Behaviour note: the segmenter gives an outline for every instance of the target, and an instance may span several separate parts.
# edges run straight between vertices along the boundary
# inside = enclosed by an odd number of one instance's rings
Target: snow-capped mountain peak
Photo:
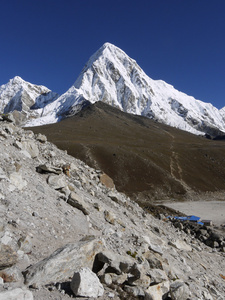
[[[39,115],[41,112],[41,118],[37,118],[28,122],[26,126],[33,126],[57,122],[64,118],[74,114],[90,103],[101,101],[118,108],[123,111],[129,113],[145,116],[166,124],[197,134],[203,134],[207,133],[213,135],[221,132],[225,133],[224,110],[219,110],[210,104],[200,101],[177,90],[171,85],[161,80],[154,80],[147,76],[137,63],[137,62],[128,56],[124,51],[110,43],[105,43],[102,47],[91,56],[77,79],[71,88],[61,96],[47,105],[37,105],[33,107]]]

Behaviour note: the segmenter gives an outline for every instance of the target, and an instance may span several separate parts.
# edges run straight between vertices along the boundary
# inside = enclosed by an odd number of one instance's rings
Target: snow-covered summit
[[[223,116],[220,111],[211,104],[200,101],[177,90],[171,85],[161,80],[154,80],[148,77],[138,64],[119,48],[109,43],[105,43],[99,50],[92,55],[72,87],[64,94],[55,101],[45,107],[42,119],[31,121],[29,125],[38,125],[48,123],[53,123],[68,115],[74,114],[89,103],[94,103],[97,101],[102,101],[118,108],[125,112],[149,117],[166,124],[197,134],[211,133],[217,130],[225,132],[225,124]]]
[[[35,110],[38,108],[42,108],[46,105],[57,99],[59,96],[58,94],[53,92],[46,87],[45,86],[32,84],[24,80],[18,76],[13,77],[15,78],[10,79],[8,83],[0,86],[0,112],[5,113],[14,112],[14,114],[17,114],[18,123],[22,124],[27,122],[29,118],[37,118],[41,116],[41,114],[38,114]]]
[[[33,112],[31,113],[37,117],[30,119],[25,126],[34,126],[47,124],[57,122],[64,118],[75,114],[88,104],[101,101],[118,108],[125,112],[145,116],[166,124],[197,134],[212,134],[225,133],[225,109],[219,110],[211,104],[200,101],[177,90],[171,85],[161,80],[154,80],[147,76],[137,63],[119,48],[114,45],[106,42],[101,48],[92,55],[84,67],[78,78],[70,89],[60,97],[42,86],[38,86],[27,83],[17,76],[8,83],[0,88],[0,110],[6,112],[14,110]]]

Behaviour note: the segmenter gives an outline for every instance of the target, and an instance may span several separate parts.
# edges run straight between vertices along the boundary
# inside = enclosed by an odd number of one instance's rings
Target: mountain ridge
[[[224,108],[219,110],[209,103],[205,103],[181,92],[177,90],[171,85],[161,80],[154,80],[147,76],[137,63],[122,50],[114,45],[106,42],[103,46],[92,55],[86,64],[75,82],[67,92],[60,96],[49,100],[44,107],[34,106],[32,112],[31,118],[26,122],[25,126],[36,126],[58,122],[63,119],[75,114],[91,103],[102,101],[129,113],[148,117],[160,122],[195,134],[202,135],[206,134],[214,136],[219,135],[224,135],[225,131],[225,117]],[[39,117],[33,117],[34,113]]]

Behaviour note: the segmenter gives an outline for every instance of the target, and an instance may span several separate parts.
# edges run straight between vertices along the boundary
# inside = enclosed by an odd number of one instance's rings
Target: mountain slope
[[[32,121],[27,125],[33,126],[56,122],[67,116],[75,114],[85,106],[90,103],[101,101],[116,107],[125,112],[145,116],[171,126],[197,134],[202,134],[207,133],[215,136],[221,132],[225,132],[225,124],[224,117],[219,110],[209,103],[205,103],[183,93],[178,91],[172,86],[161,80],[153,80],[146,75],[136,62],[120,49],[110,43],[106,43],[91,57],[78,78],[72,87],[56,101],[45,107],[43,116],[40,120]]]
[[[115,190],[107,187],[102,179],[106,177],[101,171],[93,169],[62,151],[47,141],[45,136],[33,134],[9,123],[0,121],[0,166],[0,227],[0,299],[15,300],[23,299],[29,300],[56,299],[67,300],[96,299],[100,300],[139,299],[212,299],[221,300],[225,298],[224,274],[224,226],[220,226],[220,231],[213,226],[201,227],[188,223],[170,222],[166,215],[178,215],[177,211],[160,210],[160,220],[155,218],[129,198]],[[216,209],[219,215],[223,213],[224,201]],[[200,217],[204,218],[207,214],[207,209],[202,209]],[[124,120],[121,113],[118,118],[120,122]],[[74,287],[75,283],[79,288],[79,295]],[[65,166],[70,166],[69,173],[65,171]],[[93,112],[89,110],[86,118]],[[113,115],[113,110],[109,109],[109,113]],[[82,270],[87,270],[86,276]],[[79,278],[75,274],[80,274]]]
[[[212,141],[156,122],[147,118],[124,113],[102,102],[97,102],[72,117],[55,124],[30,128],[36,133],[40,132],[48,136],[49,140],[72,155],[84,161],[91,166],[102,170],[112,177],[119,190],[135,197],[150,199],[163,199],[169,197],[177,198],[194,197],[199,194],[207,192],[215,192],[225,190],[224,180],[225,176],[224,141]]]
[[[12,112],[14,112],[15,118],[17,121],[17,123],[24,125],[28,119],[32,119],[41,117],[43,110],[45,106],[58,98],[59,96],[58,94],[51,91],[47,88],[39,85],[35,85],[25,81],[21,77],[17,76],[12,79],[6,84],[0,87],[0,111],[5,114]]]

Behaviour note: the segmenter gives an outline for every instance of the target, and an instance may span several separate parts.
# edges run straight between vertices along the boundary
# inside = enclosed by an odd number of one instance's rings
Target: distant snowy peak
[[[0,112],[5,113],[13,112],[17,115],[18,123],[22,124],[27,122],[31,118],[38,118],[42,115],[39,112],[38,114],[36,110],[44,107],[48,104],[57,99],[59,96],[58,94],[53,92],[46,87],[45,86],[32,84],[23,80],[21,77],[17,76],[12,79],[10,79],[8,83],[0,86]]]

